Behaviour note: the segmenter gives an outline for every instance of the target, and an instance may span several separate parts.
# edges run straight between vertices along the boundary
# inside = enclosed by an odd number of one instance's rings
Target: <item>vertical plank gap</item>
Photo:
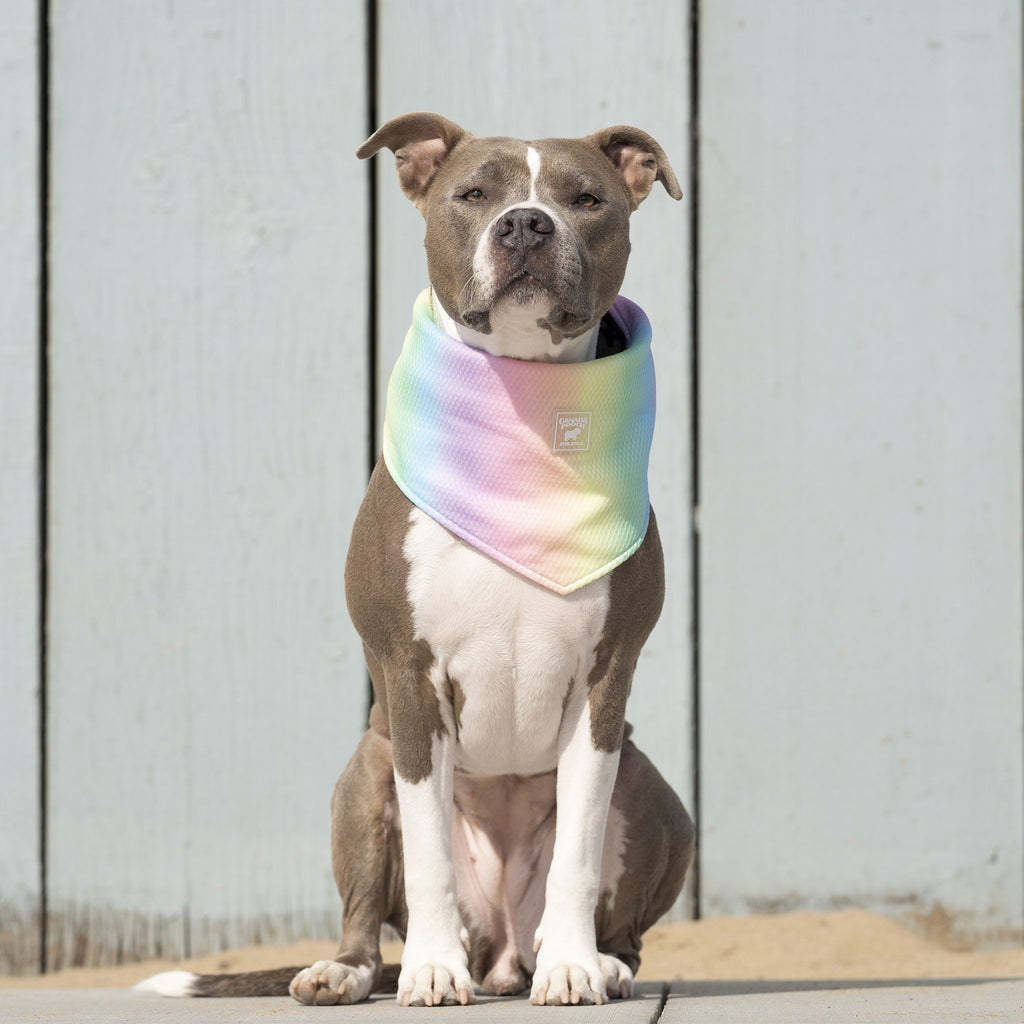
[[[38,606],[37,611],[38,681],[39,831],[38,842],[39,864],[39,972],[46,973],[48,965],[48,877],[47,873],[48,819],[48,760],[47,737],[48,705],[48,533],[49,503],[48,454],[49,438],[49,287],[50,109],[50,73],[49,0],[38,0],[37,47],[38,163],[37,290],[38,312],[37,424],[38,494]]]
[[[1021,332],[1021,352],[1024,353],[1024,311],[1024,303],[1020,300],[1024,299],[1024,218],[1020,225],[1021,269],[1020,293],[1018,297],[1018,310],[1022,318],[1018,325]],[[1018,86],[1024,82],[1024,1],[1021,5],[1020,35],[1019,44]],[[1024,103],[1021,99],[1021,92],[1018,87],[1018,130],[1021,156],[1022,172],[1024,171]],[[1024,365],[1022,365],[1020,383],[1022,402],[1020,429],[1020,453],[1024,458]],[[1022,173],[1020,182],[1021,196],[1021,208],[1024,209],[1024,173]],[[1022,581],[1024,581],[1024,556],[1020,568]],[[1024,937],[1024,914],[1022,914],[1021,925],[1021,933]],[[1021,536],[1024,537],[1024,515],[1022,513]],[[1024,675],[1020,681],[1022,693],[1024,695]],[[1024,774],[1024,754],[1023,752],[1021,769]],[[1022,509],[1024,509],[1024,493],[1022,493]],[[1024,875],[1024,861],[1021,870]]]
[[[367,386],[368,390],[367,476],[373,471],[377,457],[378,326],[378,213],[377,209],[378,199],[376,160],[370,158],[366,162],[368,219],[367,224],[367,343],[366,356],[368,363]],[[366,83],[367,109],[366,138],[372,135],[378,125],[378,48],[379,44],[377,0],[365,0],[366,41]],[[373,700],[372,684],[367,672],[366,687],[365,719],[368,723]]]
[[[690,0],[688,52],[689,60],[689,108],[690,126],[688,155],[690,255],[689,278],[691,367],[690,375],[691,495],[691,658],[693,791],[691,799],[696,828],[696,837],[692,878],[691,917],[701,919],[701,847],[702,825],[701,789],[701,711],[700,632],[701,628],[700,521],[700,295],[699,281],[700,237],[699,230],[700,132],[700,0]]]

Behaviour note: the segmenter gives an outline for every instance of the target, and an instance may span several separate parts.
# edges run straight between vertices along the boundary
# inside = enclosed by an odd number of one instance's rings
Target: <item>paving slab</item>
[[[530,1021],[540,1024],[557,1018],[560,1024],[569,1024],[564,1014],[570,1014],[574,1024],[651,1024],[659,1019],[667,992],[667,985],[658,983],[643,985],[636,998],[595,1007],[552,1008],[531,1006],[526,997],[509,998],[478,996],[476,1005],[465,1007],[400,1008],[392,995],[377,996],[354,1006],[306,1007],[287,997],[207,999],[179,999],[121,989],[44,990],[0,990],[0,1024],[39,1020],[59,1024],[228,1024],[269,1021],[275,1024],[323,1024],[350,1019],[360,1024],[417,1024],[426,1014],[430,1019],[472,1024]]]
[[[816,982],[676,982],[671,986],[659,1024],[696,1024],[713,1021],[717,1024],[835,1024],[851,1022],[878,1024],[936,1024],[946,1021],[1002,1021],[1024,1024],[1024,980],[946,979],[921,980]]]
[[[562,1024],[699,1024],[707,1020],[720,1024],[840,1024],[853,1021],[875,1024],[940,1024],[944,1021],[989,1021],[1024,1022],[1024,980],[945,979],[865,982],[738,982],[644,983],[637,998],[600,1007],[540,1008],[530,1006],[525,998],[506,999],[481,997],[474,1007],[399,1008],[390,996],[380,996],[355,1007],[303,1007],[288,998],[202,999],[173,999],[121,989],[42,990],[0,989],[0,1024],[40,1021],[62,1024],[225,1024],[266,1021],[282,1024],[324,1022],[353,1019],[362,1024],[414,1024],[424,1016],[467,1024],[558,1021]]]

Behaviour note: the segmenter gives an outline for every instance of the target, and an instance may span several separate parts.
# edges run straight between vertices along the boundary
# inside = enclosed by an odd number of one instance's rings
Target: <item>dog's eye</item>
[[[475,188],[462,195],[462,199],[468,202],[476,202],[485,198],[481,190]]]
[[[576,202],[579,205],[588,208],[598,205],[600,201],[597,197],[589,193],[584,193],[577,197]]]

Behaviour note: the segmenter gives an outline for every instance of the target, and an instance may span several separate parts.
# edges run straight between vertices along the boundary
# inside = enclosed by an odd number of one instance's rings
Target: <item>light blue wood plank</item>
[[[20,0],[0,6],[0,235],[4,239],[0,251],[0,780],[0,973],[31,971],[39,967],[38,920],[40,892],[39,721],[39,641],[40,505],[39,412],[39,218],[37,12],[35,0]]]
[[[1019,937],[1022,923],[1021,272],[1021,12],[1019,3],[848,4],[730,2],[704,5],[702,21],[702,528],[703,891],[706,913],[859,903],[972,937]]]
[[[688,181],[688,34],[686,6],[639,0],[623,12],[533,1],[511,5],[487,0],[449,0],[428,5],[382,5],[378,109],[382,120],[410,110],[435,110],[478,134],[535,138],[585,135],[609,125],[632,124],[653,134],[664,147],[681,182]],[[666,554],[668,590],[663,616],[641,658],[629,709],[637,741],[688,804],[692,787],[690,601],[690,444],[689,409],[688,200],[675,204],[659,186],[632,217],[632,257],[622,292],[644,306],[653,324],[659,408],[650,479]],[[426,284],[422,217],[397,189],[390,152],[377,158],[380,201],[378,411],[383,416],[386,383],[408,326],[413,298]]]
[[[366,670],[345,607],[342,575],[349,530],[365,483],[367,431],[366,174],[351,152],[364,126],[363,3],[262,1],[195,5],[85,0],[53,5],[53,229],[50,878],[51,962],[139,955],[335,933],[340,910],[330,873],[328,799],[364,725]],[[83,953],[71,952],[78,930],[88,937]]]

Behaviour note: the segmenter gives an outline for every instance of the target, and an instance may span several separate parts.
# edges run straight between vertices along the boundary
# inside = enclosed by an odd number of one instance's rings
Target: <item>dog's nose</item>
[[[499,243],[509,248],[527,251],[543,244],[554,234],[555,226],[550,216],[541,210],[533,208],[523,207],[509,210],[498,220],[494,230]]]

